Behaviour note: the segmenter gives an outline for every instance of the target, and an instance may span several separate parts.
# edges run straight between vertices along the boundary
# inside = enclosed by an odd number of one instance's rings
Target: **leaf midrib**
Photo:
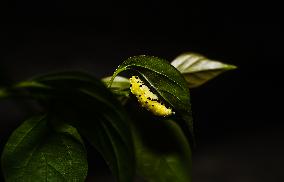
[[[42,116],[42,118],[35,123],[24,135],[20,140],[15,146],[13,146],[12,150],[9,152],[14,153],[15,151],[18,147],[30,133],[34,130],[36,126],[38,126],[45,117],[46,116]]]
[[[148,67],[144,67],[140,65],[137,65],[134,64],[127,66],[124,68],[131,69],[131,67],[136,67],[146,69],[155,73],[163,76],[170,80],[172,82],[176,84],[183,90],[184,90],[184,87],[177,82],[171,78],[164,74],[154,70]],[[137,71],[136,69],[135,71]]]
[[[138,71],[143,77],[151,86],[152,87],[158,92],[161,97],[162,97],[162,92],[166,92],[172,95],[178,99],[181,103],[184,103],[180,101],[182,100],[177,96],[165,90],[161,90],[154,86],[147,78],[144,74]],[[175,108],[175,107],[167,98],[163,97],[164,101],[165,99],[167,103],[173,107],[171,108]]]
[[[227,71],[233,69],[229,67],[223,67],[221,68],[214,69],[216,68],[209,69],[197,70],[191,71],[187,71],[189,70],[186,71],[182,70],[184,71],[179,71],[183,74],[195,74],[204,72],[213,71]]]

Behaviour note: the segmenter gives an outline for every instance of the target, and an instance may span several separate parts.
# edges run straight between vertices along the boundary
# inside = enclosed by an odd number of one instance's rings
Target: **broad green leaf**
[[[141,117],[139,119],[133,120],[132,127],[133,135],[135,146],[137,167],[137,171],[138,175],[142,176],[146,181],[151,182],[191,182],[191,152],[190,147],[185,136],[180,128],[177,123],[171,120],[158,120]]]
[[[85,181],[88,166],[87,165],[86,152],[84,147],[81,142],[76,139],[78,134],[73,128],[72,132],[61,132],[60,130],[56,131],[54,129],[50,124],[45,116],[38,117],[34,117],[22,123],[11,135],[6,145],[2,155],[2,166],[6,182],[16,182],[14,181],[23,182],[59,182],[72,181],[76,182]],[[70,130],[70,127],[66,128],[62,126],[61,131]]]
[[[162,59],[156,57],[148,56],[136,56],[128,59],[121,64],[116,70],[113,75],[110,85],[112,84],[112,80],[120,73],[125,71],[133,75],[137,75],[149,86],[151,91],[158,94],[159,98],[164,101],[172,108],[173,108],[177,118],[182,118],[177,120],[182,124],[187,136],[189,132],[193,137],[193,126],[189,92],[186,81],[179,71],[168,62]],[[189,139],[193,140],[189,135]]]
[[[32,93],[38,95],[43,95],[48,98],[47,106],[59,117],[63,120],[69,122],[78,129],[81,134],[100,152],[119,182],[132,182],[135,168],[134,151],[131,135],[128,125],[128,118],[121,104],[116,99],[112,93],[107,89],[103,83],[87,74],[75,72],[64,72],[66,73],[51,74],[35,78],[30,81],[38,83],[35,85],[45,85],[38,87],[29,86],[27,87],[21,87],[27,89]]]
[[[191,88],[197,87],[216,77],[217,76],[222,73],[229,70],[236,69],[236,66],[222,63],[222,62],[211,60],[201,55],[193,53],[184,53],[179,56],[173,60],[171,64],[175,67],[182,73],[186,80],[188,84],[188,87]]]

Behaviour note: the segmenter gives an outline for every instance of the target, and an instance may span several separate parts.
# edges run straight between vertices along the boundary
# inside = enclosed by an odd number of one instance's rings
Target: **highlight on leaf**
[[[132,93],[136,96],[142,107],[144,107],[155,115],[160,116],[164,116],[164,117],[172,115],[174,113],[170,107],[166,107],[164,103],[160,100],[156,94],[152,93],[148,86],[146,86],[142,80],[137,76],[133,76],[129,79],[130,81],[130,88]]]

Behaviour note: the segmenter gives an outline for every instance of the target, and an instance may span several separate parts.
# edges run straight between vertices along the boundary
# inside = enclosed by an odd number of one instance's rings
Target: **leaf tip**
[[[226,67],[227,70],[233,70],[238,68],[238,67],[234,65],[229,65],[229,63]]]

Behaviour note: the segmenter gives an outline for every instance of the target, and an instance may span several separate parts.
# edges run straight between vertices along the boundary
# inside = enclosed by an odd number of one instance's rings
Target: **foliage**
[[[31,99],[37,101],[43,109],[38,113],[30,113],[31,117],[22,123],[11,135],[2,153],[2,169],[6,182],[22,181],[37,182],[46,181],[50,182],[71,181],[78,182],[85,181],[88,172],[87,155],[84,143],[89,142],[94,148],[98,150],[119,182],[132,182],[136,174],[150,182],[191,182],[191,147],[194,142],[194,132],[190,100],[189,88],[197,87],[221,73],[236,67],[211,60],[196,54],[187,53],[178,57],[171,63],[160,58],[149,56],[135,56],[124,61],[115,71],[113,75],[99,80],[89,74],[80,72],[66,72],[54,73],[40,76],[12,85],[0,88],[0,99]],[[129,77],[138,75],[154,94],[168,106],[172,108],[175,114],[165,117],[157,117],[139,106],[136,99],[130,93],[130,84],[128,78],[117,75],[124,72]]]

